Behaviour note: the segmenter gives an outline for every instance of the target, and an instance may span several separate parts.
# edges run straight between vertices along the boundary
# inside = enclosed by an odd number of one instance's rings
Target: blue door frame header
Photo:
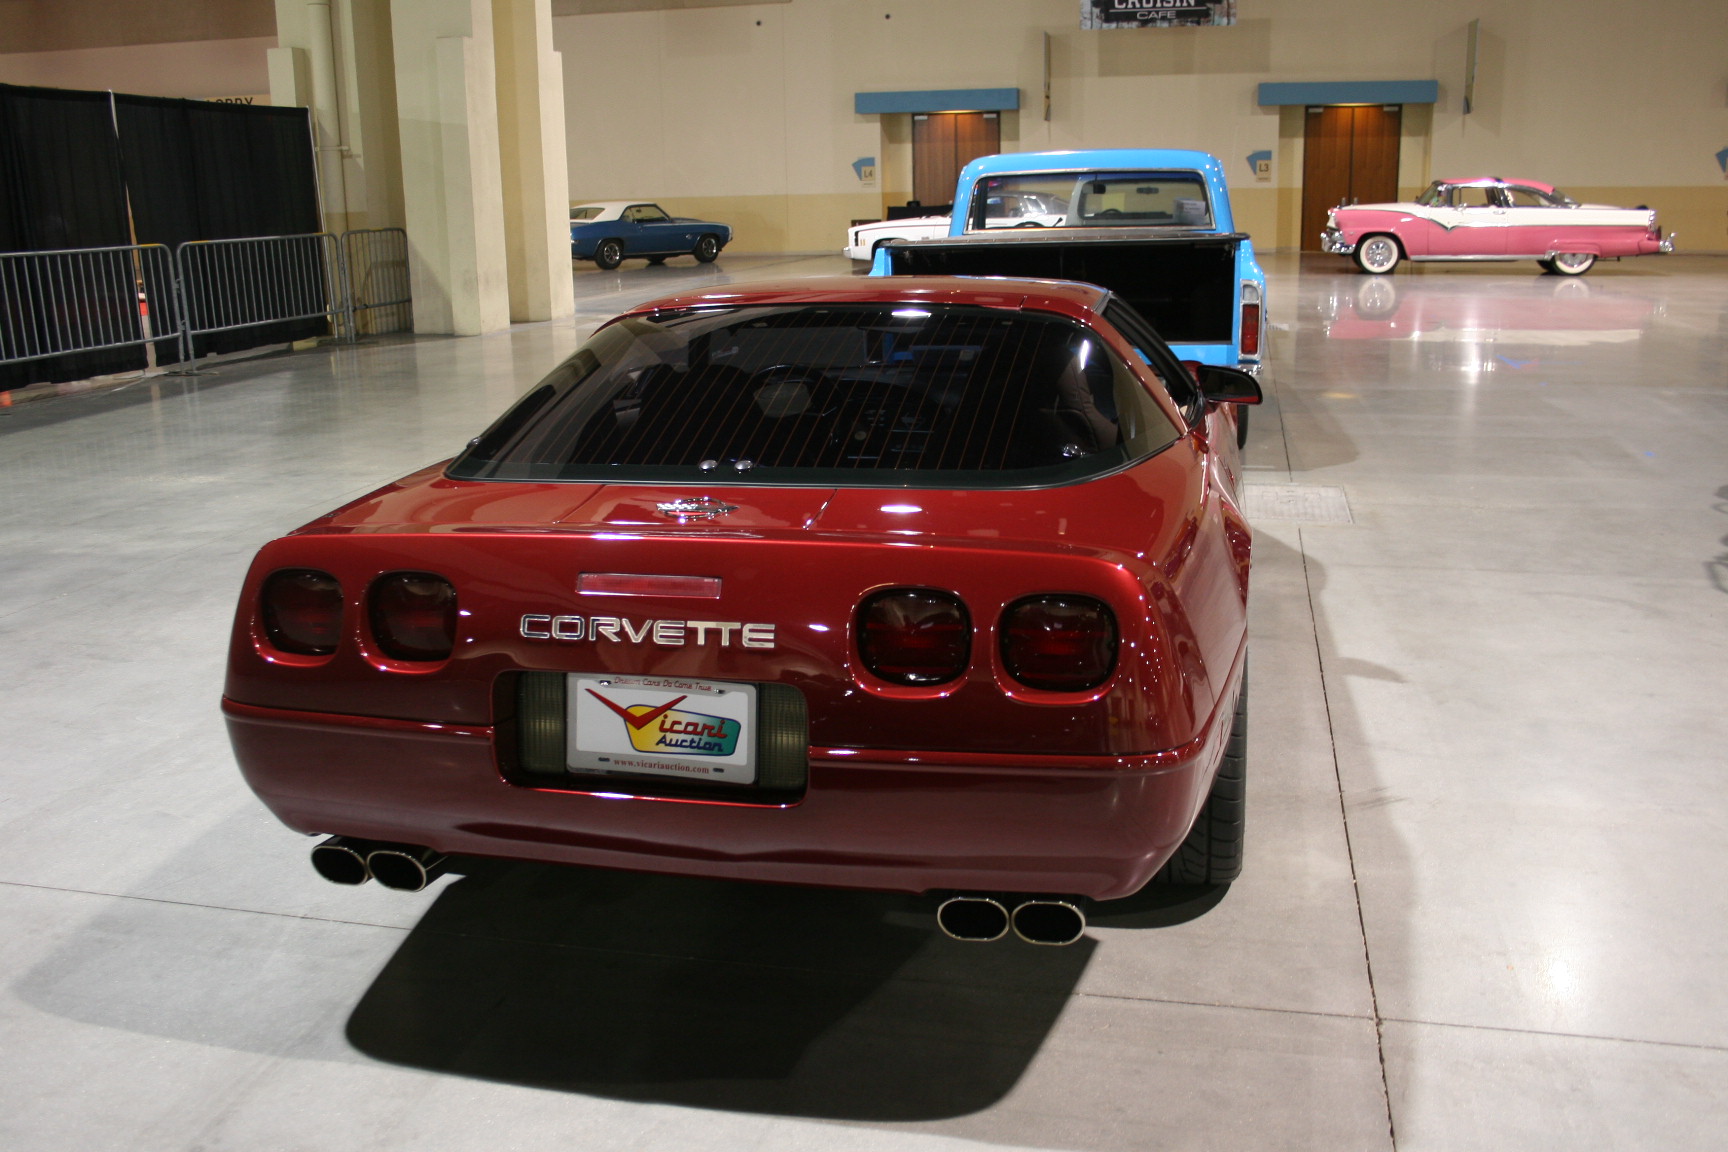
[[[1018,88],[994,88],[986,89],[931,90],[855,93],[855,113],[863,114],[956,112],[1017,110],[1020,106],[1020,92]]]
[[[1258,86],[1258,104],[1262,106],[1294,105],[1373,104],[1435,104],[1439,98],[1438,80],[1405,80],[1401,81],[1353,81],[1262,83]]]

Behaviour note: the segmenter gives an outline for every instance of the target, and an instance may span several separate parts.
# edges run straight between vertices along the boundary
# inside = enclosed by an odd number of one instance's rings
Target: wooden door
[[[1343,202],[1373,203],[1397,199],[1397,187],[1401,105],[1310,107],[1306,119],[1300,248],[1304,251],[1320,251],[1320,236],[1329,210]]]
[[[914,114],[913,119],[913,168],[914,198],[926,205],[946,205],[952,203],[959,172],[971,159],[1000,152],[1000,117],[996,112]]]

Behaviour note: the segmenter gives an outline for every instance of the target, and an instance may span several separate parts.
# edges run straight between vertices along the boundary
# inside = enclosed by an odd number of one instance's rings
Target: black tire
[[[1537,263],[1545,275],[1557,275],[1558,271],[1553,261],[1546,259],[1538,259]]]
[[[704,264],[713,262],[718,256],[721,246],[717,237],[712,234],[705,234],[698,239],[692,252],[695,259]]]
[[[664,265],[667,258],[664,256],[656,256],[647,258],[647,263],[652,266]]]
[[[1372,275],[1391,274],[1404,257],[1399,241],[1393,235],[1381,233],[1367,235],[1361,238],[1351,257],[1361,270]]]
[[[1247,723],[1247,684],[1245,676],[1237,701],[1229,740],[1211,790],[1190,832],[1172,857],[1153,878],[1153,883],[1180,885],[1218,885],[1234,881],[1242,871],[1244,845]]]
[[[1247,441],[1249,424],[1250,408],[1245,405],[1236,405],[1237,430],[1236,441],[1239,450],[1244,449]]]
[[[605,270],[612,270],[618,268],[624,260],[624,254],[621,242],[615,239],[608,239],[600,242],[596,248],[594,259],[597,266]]]

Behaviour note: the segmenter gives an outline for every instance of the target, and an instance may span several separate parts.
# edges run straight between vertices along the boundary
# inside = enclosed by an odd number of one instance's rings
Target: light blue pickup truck
[[[1018,276],[1085,281],[1105,287],[1146,317],[1181,358],[1260,373],[1266,344],[1265,279],[1247,235],[1236,230],[1221,162],[1205,152],[1168,149],[1110,149],[989,155],[970,162],[960,173],[948,238],[889,242],[876,251],[871,274],[976,275]]]

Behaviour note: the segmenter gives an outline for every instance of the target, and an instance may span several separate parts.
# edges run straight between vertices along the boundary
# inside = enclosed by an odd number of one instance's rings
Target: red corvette
[[[330,837],[313,850],[318,871],[339,882],[421,888],[452,854],[944,896],[938,922],[957,938],[1067,943],[1082,933],[1084,901],[1128,896],[1151,880],[1216,884],[1236,877],[1241,853],[1249,530],[1239,508],[1234,405],[1260,400],[1252,376],[1178,361],[1133,309],[1096,286],[1052,281],[845,277],[708,290],[656,300],[612,321],[455,458],[401,479],[264,546],[240,592],[223,706],[238,761],[251,787],[290,828]]]

